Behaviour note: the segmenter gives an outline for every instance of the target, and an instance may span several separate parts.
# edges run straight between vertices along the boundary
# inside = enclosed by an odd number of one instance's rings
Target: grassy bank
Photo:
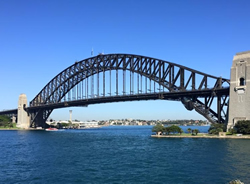
[[[5,126],[0,126],[0,130],[22,130],[20,128],[16,127],[16,123],[7,123],[9,124],[5,124]]]
[[[236,139],[250,139],[250,135],[236,135],[238,134],[230,135],[223,136],[208,134],[204,134],[206,133],[202,134],[202,133],[195,135],[187,134],[183,133],[185,134],[179,134],[163,135],[151,135],[151,137],[160,138],[221,138],[219,139],[223,138]]]

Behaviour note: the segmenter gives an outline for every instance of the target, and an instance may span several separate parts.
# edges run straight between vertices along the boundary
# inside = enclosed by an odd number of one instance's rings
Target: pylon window
[[[244,86],[245,84],[245,80],[242,76],[242,78],[240,78],[240,86]]]

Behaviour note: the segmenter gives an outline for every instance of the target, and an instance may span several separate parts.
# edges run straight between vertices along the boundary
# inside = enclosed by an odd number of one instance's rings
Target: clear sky
[[[86,59],[91,56],[92,47],[96,56],[99,52],[112,53],[125,53],[143,55],[173,62],[216,76],[221,76],[225,78],[230,78],[230,68],[232,63],[233,55],[238,52],[250,50],[250,1],[246,0],[145,0],[52,0],[0,0],[0,7],[0,89],[0,110],[17,108],[18,97],[21,93],[25,93],[29,101],[33,99],[44,86],[57,74],[78,60]],[[92,105],[86,108],[73,108],[73,118],[82,120],[123,118],[158,119],[205,119],[194,111],[187,111],[180,102],[164,101],[131,102],[126,102]],[[69,109],[61,109],[53,112],[51,118],[59,120],[69,119]]]

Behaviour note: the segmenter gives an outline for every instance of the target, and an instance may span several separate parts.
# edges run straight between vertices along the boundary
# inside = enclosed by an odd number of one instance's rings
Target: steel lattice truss
[[[38,94],[30,103],[26,110],[31,114],[32,126],[37,126],[41,124],[37,122],[45,122],[53,109],[72,106],[86,106],[90,104],[124,101],[143,100],[153,100],[160,99],[181,101],[188,110],[195,110],[213,123],[225,123],[227,115],[227,106],[229,94],[229,80],[223,78],[210,75],[173,63],[153,58],[143,56],[127,54],[110,54],[106,55],[100,55],[76,62],[53,78]],[[213,103],[217,104],[213,111]]]

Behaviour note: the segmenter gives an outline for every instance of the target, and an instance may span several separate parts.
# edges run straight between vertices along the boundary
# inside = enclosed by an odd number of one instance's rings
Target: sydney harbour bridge
[[[128,101],[153,100],[171,100],[178,101],[184,105],[187,110],[194,110],[203,116],[212,123],[226,123],[227,120],[229,96],[230,80],[224,78],[211,75],[183,66],[159,59],[144,56],[129,54],[101,54],[94,57],[88,58],[75,63],[64,70],[57,75],[50,81],[44,87],[28,104],[21,107],[27,112],[29,119],[29,127],[45,127],[47,119],[54,109],[75,106],[86,106],[93,104]],[[12,115],[18,113],[18,108],[0,112],[0,114]]]

